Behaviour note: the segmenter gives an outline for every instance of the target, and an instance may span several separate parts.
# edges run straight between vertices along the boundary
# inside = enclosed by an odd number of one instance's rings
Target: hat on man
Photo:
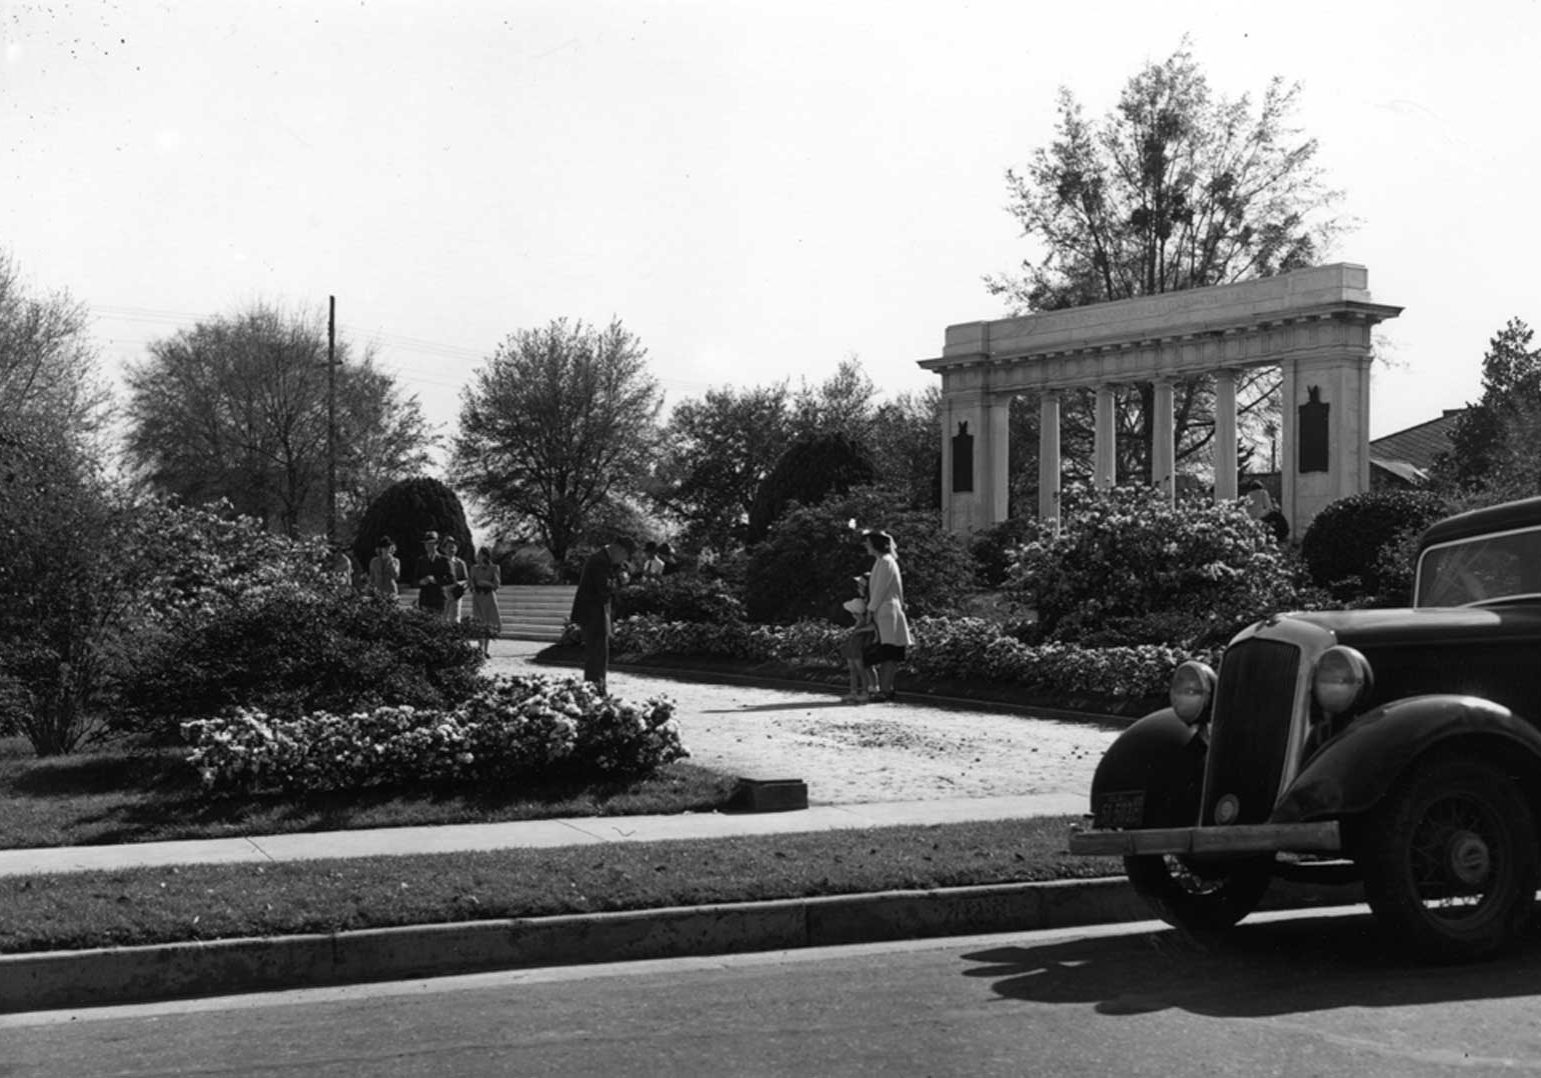
[[[422,542],[437,542],[439,539],[439,535],[436,531],[430,530],[425,532],[422,538]]]

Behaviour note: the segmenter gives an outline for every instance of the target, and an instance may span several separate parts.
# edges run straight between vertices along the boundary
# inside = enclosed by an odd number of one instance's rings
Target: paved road
[[[1541,945],[1493,963],[1457,968],[1411,967],[1384,950],[1365,915],[1296,915],[1249,922],[1223,950],[1205,951],[1153,925],[917,942],[787,953],[534,971],[92,1011],[0,1017],[0,1076],[52,1076],[204,1074],[325,1076],[628,1075],[1186,1075],[1193,1074],[1406,1076],[1541,1072]]]
[[[844,705],[830,692],[684,682],[614,671],[608,680],[611,691],[630,700],[665,694],[675,701],[683,738],[694,762],[729,773],[756,778],[799,778],[806,782],[812,804],[838,804],[1043,794],[1086,795],[1097,760],[1127,723],[1102,725],[1089,721],[1058,721],[986,710],[945,708],[913,703]],[[532,664],[529,660],[544,644],[497,640],[488,672],[568,674],[570,669]]]

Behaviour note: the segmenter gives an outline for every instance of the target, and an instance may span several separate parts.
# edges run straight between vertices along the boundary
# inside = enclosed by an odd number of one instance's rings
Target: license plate
[[[1138,829],[1143,825],[1144,791],[1114,791],[1101,796],[1095,807],[1094,819],[1096,828],[1109,830]]]

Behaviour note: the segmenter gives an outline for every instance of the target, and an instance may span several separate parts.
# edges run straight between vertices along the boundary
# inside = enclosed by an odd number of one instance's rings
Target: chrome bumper
[[[1215,855],[1285,851],[1296,852],[1341,852],[1342,842],[1338,821],[1132,830],[1093,830],[1084,825],[1072,827],[1069,837],[1069,851],[1074,854],[1102,855],[1191,854]]]

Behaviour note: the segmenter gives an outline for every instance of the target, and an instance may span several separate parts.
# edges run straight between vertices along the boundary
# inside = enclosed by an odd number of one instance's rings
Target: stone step
[[[504,585],[496,594],[499,612],[503,624],[502,637],[508,639],[554,642],[560,638],[568,623],[575,585],[542,585],[528,586]],[[417,589],[404,589],[399,596],[399,602],[405,606],[416,605]],[[470,602],[468,596],[461,601],[461,617],[469,616]]]

